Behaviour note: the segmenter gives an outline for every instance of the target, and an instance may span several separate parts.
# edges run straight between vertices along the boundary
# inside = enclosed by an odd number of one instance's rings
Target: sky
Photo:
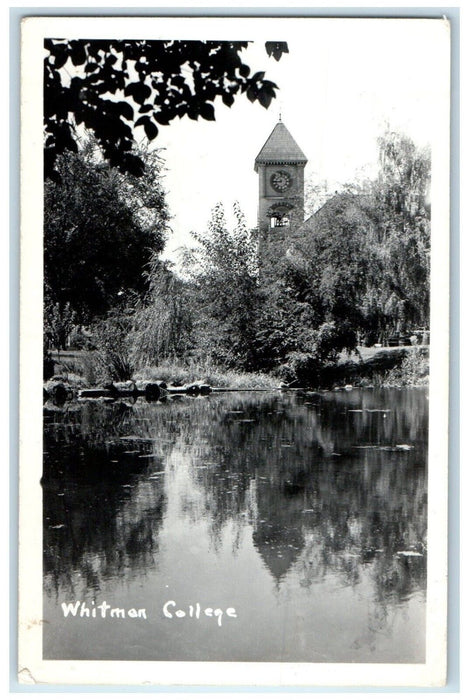
[[[329,190],[334,192],[341,184],[374,175],[377,165],[377,139],[388,128],[408,134],[418,146],[431,145],[442,134],[437,132],[441,123],[434,117],[441,111],[445,82],[441,59],[445,44],[443,22],[412,20],[307,20],[289,26],[278,25],[279,33],[274,40],[288,40],[289,52],[278,62],[265,53],[264,40],[272,39],[271,34],[254,42],[243,54],[243,60],[254,70],[264,70],[267,78],[272,80],[280,87],[276,98],[267,110],[241,95],[230,109],[216,99],[216,122],[194,121],[184,118],[162,128],[153,146],[162,149],[166,163],[165,184],[172,217],[172,230],[164,256],[176,261],[178,247],[192,244],[190,232],[206,230],[211,210],[217,202],[223,202],[229,218],[234,200],[239,202],[250,226],[256,226],[258,182],[254,169],[255,157],[278,121],[280,111],[282,120],[308,158],[305,174],[306,180],[326,182]]]

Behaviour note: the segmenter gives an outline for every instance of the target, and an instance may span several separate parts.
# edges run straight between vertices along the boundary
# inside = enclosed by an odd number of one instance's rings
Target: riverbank
[[[358,386],[369,385],[386,388],[412,386],[416,387],[428,385],[429,376],[429,346],[403,346],[401,347],[377,348],[359,348],[357,355],[352,358],[341,357],[336,366],[324,369],[324,382],[344,382]]]
[[[358,348],[356,353],[351,356],[343,354],[336,364],[324,366],[315,378],[300,377],[288,383],[283,383],[283,387],[304,387],[328,389],[347,385],[385,387],[421,386],[428,384],[429,346],[407,346],[384,348]],[[220,369],[214,366],[195,364],[185,365],[179,362],[165,362],[156,366],[146,367],[134,372],[131,378],[135,382],[151,382],[162,381],[171,386],[185,386],[197,383],[220,388],[240,389],[275,390],[282,383],[278,375],[258,372],[244,373]],[[106,380],[97,377],[94,368],[93,353],[81,351],[66,351],[53,355],[54,374],[76,390],[106,384]]]
[[[273,375],[260,372],[238,372],[227,370],[223,370],[214,366],[191,363],[187,366],[180,362],[171,362],[167,361],[156,366],[145,367],[133,373],[131,379],[135,382],[149,382],[162,381],[171,386],[186,386],[196,383],[200,383],[218,388],[272,390],[278,388],[279,379]],[[108,383],[111,379],[97,376],[92,352],[75,351],[63,351],[59,354],[53,352],[52,357],[54,364],[54,375],[62,377],[65,381],[79,389]]]

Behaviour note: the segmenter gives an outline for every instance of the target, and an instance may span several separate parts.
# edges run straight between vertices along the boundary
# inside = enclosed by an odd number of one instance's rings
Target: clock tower
[[[302,225],[304,220],[304,168],[307,162],[306,157],[280,119],[255,159],[255,170],[259,176],[259,194],[258,217],[259,241],[259,261],[262,266],[269,258],[273,262],[277,261],[285,254],[289,239],[293,238],[295,229]]]

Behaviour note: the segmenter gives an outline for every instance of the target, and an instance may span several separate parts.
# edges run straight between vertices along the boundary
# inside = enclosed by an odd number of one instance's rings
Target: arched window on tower
[[[290,223],[290,220],[287,214],[278,214],[271,216],[270,223],[270,228],[285,227],[289,227]]]

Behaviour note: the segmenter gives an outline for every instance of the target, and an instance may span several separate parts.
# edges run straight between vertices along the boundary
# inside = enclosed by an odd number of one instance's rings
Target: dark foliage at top
[[[264,78],[264,72],[251,73],[250,67],[242,61],[240,54],[249,42],[73,40],[47,39],[45,43],[46,55],[44,65],[45,175],[56,180],[59,176],[55,166],[57,156],[68,150],[78,152],[75,125],[83,125],[94,134],[107,160],[123,172],[138,176],[144,174],[144,162],[132,149],[134,127],[142,126],[148,139],[152,140],[157,136],[159,125],[168,125],[175,117],[215,120],[214,100],[218,97],[230,108],[236,96],[244,93],[251,102],[257,101],[266,108],[275,96],[276,84]],[[266,52],[277,60],[289,49],[284,42],[266,42]]]

